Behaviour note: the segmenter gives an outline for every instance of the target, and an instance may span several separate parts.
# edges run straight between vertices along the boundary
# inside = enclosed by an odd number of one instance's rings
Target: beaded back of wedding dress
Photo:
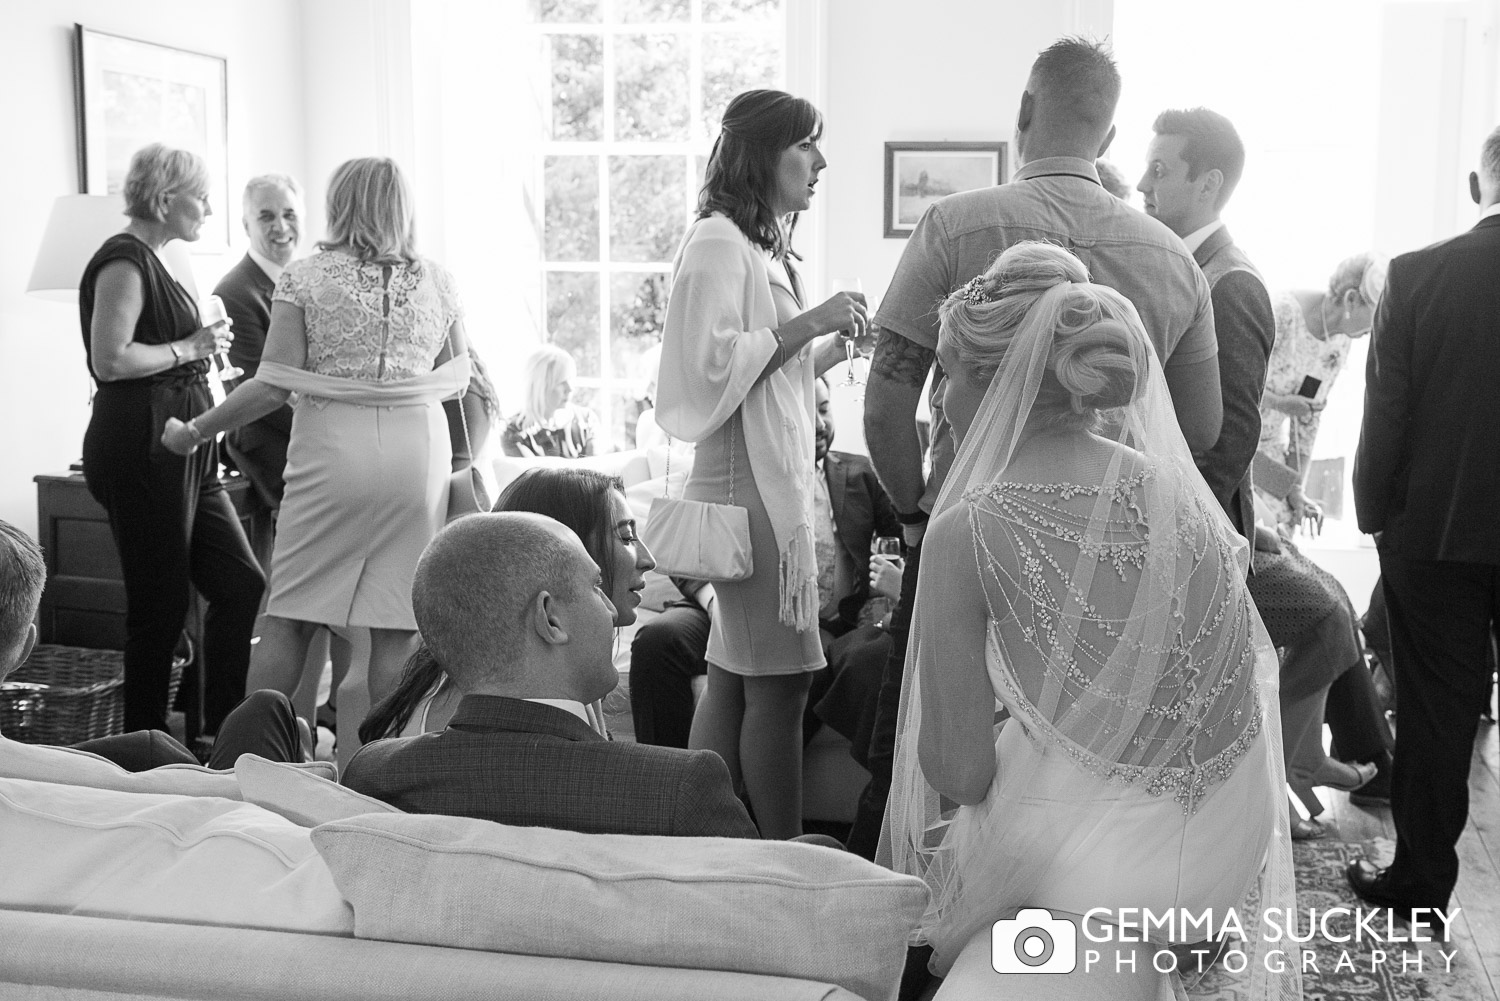
[[[878,861],[925,879],[934,894],[918,936],[934,947],[933,968],[941,974],[974,937],[1023,907],[1044,907],[1109,923],[1131,908],[1210,919],[1216,933],[1230,913],[1245,933],[1246,962],[1235,996],[1274,1001],[1301,997],[1296,965],[1268,961],[1262,915],[1294,906],[1277,696],[1277,658],[1245,587],[1246,548],[1198,474],[1178,426],[1160,367],[1132,304],[1109,288],[1063,281],[1038,298],[1016,330],[963,439],[930,522],[923,565],[909,648],[892,788]],[[994,776],[982,800],[963,807],[944,797],[923,772],[940,758],[942,722],[962,714],[949,680],[972,653],[954,642],[980,644],[997,720],[993,730]],[[1107,413],[1107,431],[1056,423],[1045,410],[1057,407],[1058,367],[1078,363],[1075,345],[1098,344],[1103,323],[1137,369],[1130,403]],[[1161,947],[1200,942],[1211,935],[1177,923],[1147,933]],[[955,620],[976,588],[984,594],[977,628]]]

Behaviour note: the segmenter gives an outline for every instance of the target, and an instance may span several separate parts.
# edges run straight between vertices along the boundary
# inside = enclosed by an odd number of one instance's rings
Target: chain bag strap
[[[464,402],[470,391],[467,385],[457,401],[465,446],[469,459],[469,465],[450,474],[450,487],[446,521],[451,522],[466,515],[489,512],[492,506],[487,487],[478,469],[468,427]],[[452,342],[450,329],[449,346],[455,360],[457,355]]]

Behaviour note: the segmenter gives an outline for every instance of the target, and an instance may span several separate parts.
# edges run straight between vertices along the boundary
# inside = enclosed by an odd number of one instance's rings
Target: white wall
[[[237,204],[212,208],[239,217],[237,195],[248,176],[276,169],[306,177],[301,17],[297,0],[134,0],[35,0],[4,4],[4,29],[0,31],[0,134],[6,137],[6,155],[0,158],[0,190],[7,192],[7,239],[0,242],[0,517],[30,532],[36,531],[35,474],[61,471],[79,457],[88,415],[88,381],[76,307],[30,297],[24,292],[54,197],[79,191],[75,132],[72,39],[74,21],[103,31],[228,57],[229,184]],[[234,254],[194,260],[200,283],[210,285],[246,246],[242,230],[236,224]]]
[[[1019,101],[1035,55],[1062,35],[1080,32],[1103,38],[1110,33],[1113,5],[1108,0],[979,3],[972,0],[827,0],[823,150],[829,162],[813,214],[821,216],[821,241],[798,246],[809,259],[810,292],[816,302],[827,295],[833,278],[858,278],[872,299],[884,293],[906,242],[883,237],[884,142],[905,140],[1012,141]],[[865,452],[859,406],[848,389],[834,386],[838,449]]]

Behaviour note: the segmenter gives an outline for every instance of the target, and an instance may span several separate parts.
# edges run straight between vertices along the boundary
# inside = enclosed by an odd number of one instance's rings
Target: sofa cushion
[[[239,800],[241,793],[232,771],[222,771],[189,764],[171,764],[133,773],[96,754],[64,747],[27,744],[0,737],[0,778],[11,778],[129,792],[219,797]],[[330,779],[336,778],[336,767],[329,762],[310,762],[293,766]]]
[[[374,798],[344,787],[329,779],[289,764],[246,753],[237,758],[234,774],[244,800],[274,812],[300,826],[310,828],[329,822],[368,813],[403,813],[399,809]]]
[[[833,983],[870,1000],[894,998],[905,958],[907,937],[923,912],[929,893],[920,879],[896,874],[843,851],[790,842],[584,834],[541,827],[513,827],[464,818],[375,814],[316,827],[311,836],[355,912],[356,937],[597,960],[779,975]]]
[[[354,917],[310,840],[310,831],[258,806],[221,798],[132,793],[14,779],[0,779],[0,858],[11,860],[0,883],[0,907],[60,913],[351,935]]]

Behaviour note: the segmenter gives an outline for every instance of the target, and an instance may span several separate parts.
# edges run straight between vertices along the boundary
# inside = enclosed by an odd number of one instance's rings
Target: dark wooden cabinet
[[[38,537],[44,551],[48,576],[38,615],[40,642],[98,649],[123,649],[125,641],[125,593],[118,556],[105,511],[89,494],[81,472],[36,475],[38,506]],[[274,522],[247,479],[237,474],[226,474],[222,479],[258,558],[267,566]],[[183,705],[190,706],[198,699],[201,659],[184,670]],[[202,604],[195,594],[187,625],[195,650],[200,650]],[[187,711],[188,735],[195,737],[199,720],[193,711]]]

